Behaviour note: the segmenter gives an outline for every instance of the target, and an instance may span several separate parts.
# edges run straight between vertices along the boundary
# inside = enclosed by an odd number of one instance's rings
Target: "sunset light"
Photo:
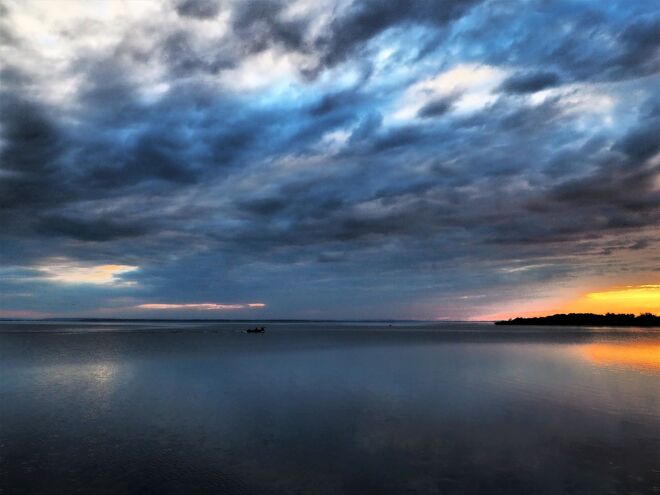
[[[638,494],[660,491],[660,0],[0,0],[0,489],[1,494],[301,494]]]
[[[622,313],[635,313],[635,314],[648,312],[655,313],[660,313],[660,285],[656,284],[650,285],[628,286],[621,288],[614,288],[610,290],[588,292],[575,301],[568,304],[563,312]]]
[[[582,355],[592,362],[599,366],[616,367],[630,367],[643,370],[660,371],[660,344],[656,343],[600,343],[596,344],[589,344],[579,349]]]

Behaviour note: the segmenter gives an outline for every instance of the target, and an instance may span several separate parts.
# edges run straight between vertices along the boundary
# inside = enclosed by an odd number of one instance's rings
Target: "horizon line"
[[[468,323],[491,322],[497,320],[482,320],[438,319],[431,320],[425,319],[309,319],[287,318],[271,318],[267,319],[249,318],[232,319],[224,318],[123,318],[83,317],[48,317],[42,318],[0,317],[0,322],[18,321],[37,322],[60,321],[77,321],[81,322],[108,321],[145,321],[168,322],[349,322],[398,323],[417,322],[430,323],[453,322]]]

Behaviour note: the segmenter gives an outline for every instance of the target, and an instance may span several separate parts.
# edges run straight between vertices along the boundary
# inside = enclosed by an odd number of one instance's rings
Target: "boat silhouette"
[[[265,332],[265,327],[261,326],[263,327],[256,327],[252,329],[252,328],[246,330],[247,333],[261,333]]]

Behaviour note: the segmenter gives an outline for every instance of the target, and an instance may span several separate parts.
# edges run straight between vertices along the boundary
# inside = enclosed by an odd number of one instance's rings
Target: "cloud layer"
[[[68,10],[49,2],[3,2],[0,11],[0,222],[2,311],[131,316],[141,304],[179,305],[183,316],[203,304],[245,305],[245,301],[264,301],[261,317],[340,318],[465,318],[496,311],[504,303],[542,300],[577,290],[587,281],[602,285],[656,282],[659,274],[660,160],[659,40],[660,13],[655,2],[512,2],[454,0],[434,1],[183,1],[170,2],[72,2]],[[123,283],[63,286],[42,268],[67,264],[85,270],[112,265],[137,268],[113,276]]]

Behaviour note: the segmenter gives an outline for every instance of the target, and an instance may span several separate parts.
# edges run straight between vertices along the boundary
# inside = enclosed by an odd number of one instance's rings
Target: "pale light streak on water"
[[[55,324],[0,324],[0,487],[7,493],[397,493],[594,493],[652,493],[660,491],[660,330],[504,328],[474,324],[411,324],[407,325],[302,323],[269,324],[265,335],[242,334],[246,324],[99,324],[62,322]]]

